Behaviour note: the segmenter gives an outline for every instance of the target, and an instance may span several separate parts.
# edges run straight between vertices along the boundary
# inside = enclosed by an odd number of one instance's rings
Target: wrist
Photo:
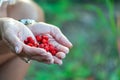
[[[20,19],[22,20],[18,20],[25,25],[28,25],[26,26],[31,25],[35,23],[36,23],[36,21],[31,19]]]
[[[31,28],[29,27],[36,23],[36,21],[31,19],[20,19],[22,20],[18,20],[25,25],[29,28]]]

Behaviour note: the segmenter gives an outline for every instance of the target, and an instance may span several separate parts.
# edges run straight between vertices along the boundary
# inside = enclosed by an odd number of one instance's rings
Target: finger
[[[71,48],[72,47],[72,43],[66,38],[60,30],[59,28],[53,26],[52,28],[51,26],[51,29],[50,34],[61,44],[67,47]]]
[[[66,47],[60,44],[53,39],[49,39],[49,41],[53,46],[54,44],[55,49],[56,47],[58,51],[66,53],[69,53],[69,49]]]
[[[53,55],[54,61],[54,63],[57,64],[62,65],[62,60],[54,56]]]
[[[53,59],[49,58],[36,56],[31,57],[32,60],[37,60],[35,61],[42,62],[48,64],[53,64],[54,63],[54,59],[52,58]]]
[[[61,52],[58,52],[55,56],[59,58],[60,59],[64,59],[66,57],[65,53]]]
[[[52,59],[52,55],[50,53],[46,52],[47,51],[41,48],[32,47],[25,45],[23,47],[23,52],[27,55],[32,57],[33,56],[37,56],[42,57],[48,59]]]
[[[2,39],[6,42],[7,42],[14,52],[18,54],[21,52],[23,47],[22,48],[22,43],[19,38],[15,35],[13,34],[14,35],[9,35],[11,36],[7,35]],[[10,33],[8,32],[8,34],[12,34]]]
[[[44,61],[43,60],[47,63],[47,62],[51,64],[55,61],[54,60],[51,54],[45,51],[44,49],[40,48],[32,47],[25,45],[23,47],[23,53],[19,54],[18,56],[22,57],[26,57],[31,59],[36,60],[40,62]]]

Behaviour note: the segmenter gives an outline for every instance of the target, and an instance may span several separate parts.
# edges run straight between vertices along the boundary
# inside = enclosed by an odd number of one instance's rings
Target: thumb
[[[9,36],[5,36],[4,40],[5,38],[5,40],[8,44],[8,45],[12,50],[14,52],[18,54],[22,51],[22,43],[19,38],[15,35],[11,35]]]
[[[22,50],[22,46],[21,42],[18,41],[15,45],[14,43],[14,46],[16,54],[19,54]]]

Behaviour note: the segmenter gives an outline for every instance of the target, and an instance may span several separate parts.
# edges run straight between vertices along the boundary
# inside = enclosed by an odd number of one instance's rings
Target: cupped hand
[[[48,24],[41,22],[36,23],[31,25],[29,25],[29,28],[35,36],[38,35],[45,35],[46,34],[49,38],[49,43],[50,43],[56,47],[58,51],[58,52],[54,57],[53,55],[54,59],[54,63],[61,64],[62,64],[62,59],[65,58],[66,54],[69,53],[69,48],[73,47],[72,46],[72,43],[66,38],[60,30],[60,29],[53,25]]]
[[[36,43],[36,40],[33,34],[25,25],[20,22],[13,19],[3,19],[2,27],[0,27],[1,32],[2,36],[2,40],[9,46],[12,51],[18,54],[18,56],[22,57],[20,58],[26,57],[30,58],[34,60],[36,60],[40,62],[49,63],[53,63],[54,61],[54,60],[51,54],[45,51],[44,49],[40,48],[31,47],[27,45],[24,44],[24,39],[25,41],[27,37],[31,36],[35,41]],[[35,57],[36,55],[37,57],[37,58]]]

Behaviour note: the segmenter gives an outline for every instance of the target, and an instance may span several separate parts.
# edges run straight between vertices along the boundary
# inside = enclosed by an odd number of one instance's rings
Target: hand
[[[8,45],[12,51],[18,54],[18,56],[22,57],[20,58],[25,57],[27,57],[36,60],[40,62],[49,63],[53,63],[53,59],[54,60],[51,54],[45,51],[44,49],[32,47],[28,46],[23,43],[26,38],[30,36],[36,41],[34,36],[30,30],[23,24],[22,23],[17,21],[13,19],[6,18],[2,20],[0,20],[2,23],[2,27],[0,27],[1,32],[2,36],[2,40],[7,44],[8,44]],[[36,56],[37,56],[37,59],[33,57]]]
[[[55,26],[41,22],[37,23],[34,24],[30,25],[29,24],[29,28],[36,37],[36,35],[40,35],[44,34],[48,35],[49,39],[49,43],[53,44],[56,48],[57,48],[58,52],[54,57],[53,55],[54,59],[54,63],[61,64],[62,64],[62,59],[65,58],[67,52],[68,53],[69,52],[69,48],[73,47],[72,46],[71,42],[64,36],[60,30],[60,29]]]

